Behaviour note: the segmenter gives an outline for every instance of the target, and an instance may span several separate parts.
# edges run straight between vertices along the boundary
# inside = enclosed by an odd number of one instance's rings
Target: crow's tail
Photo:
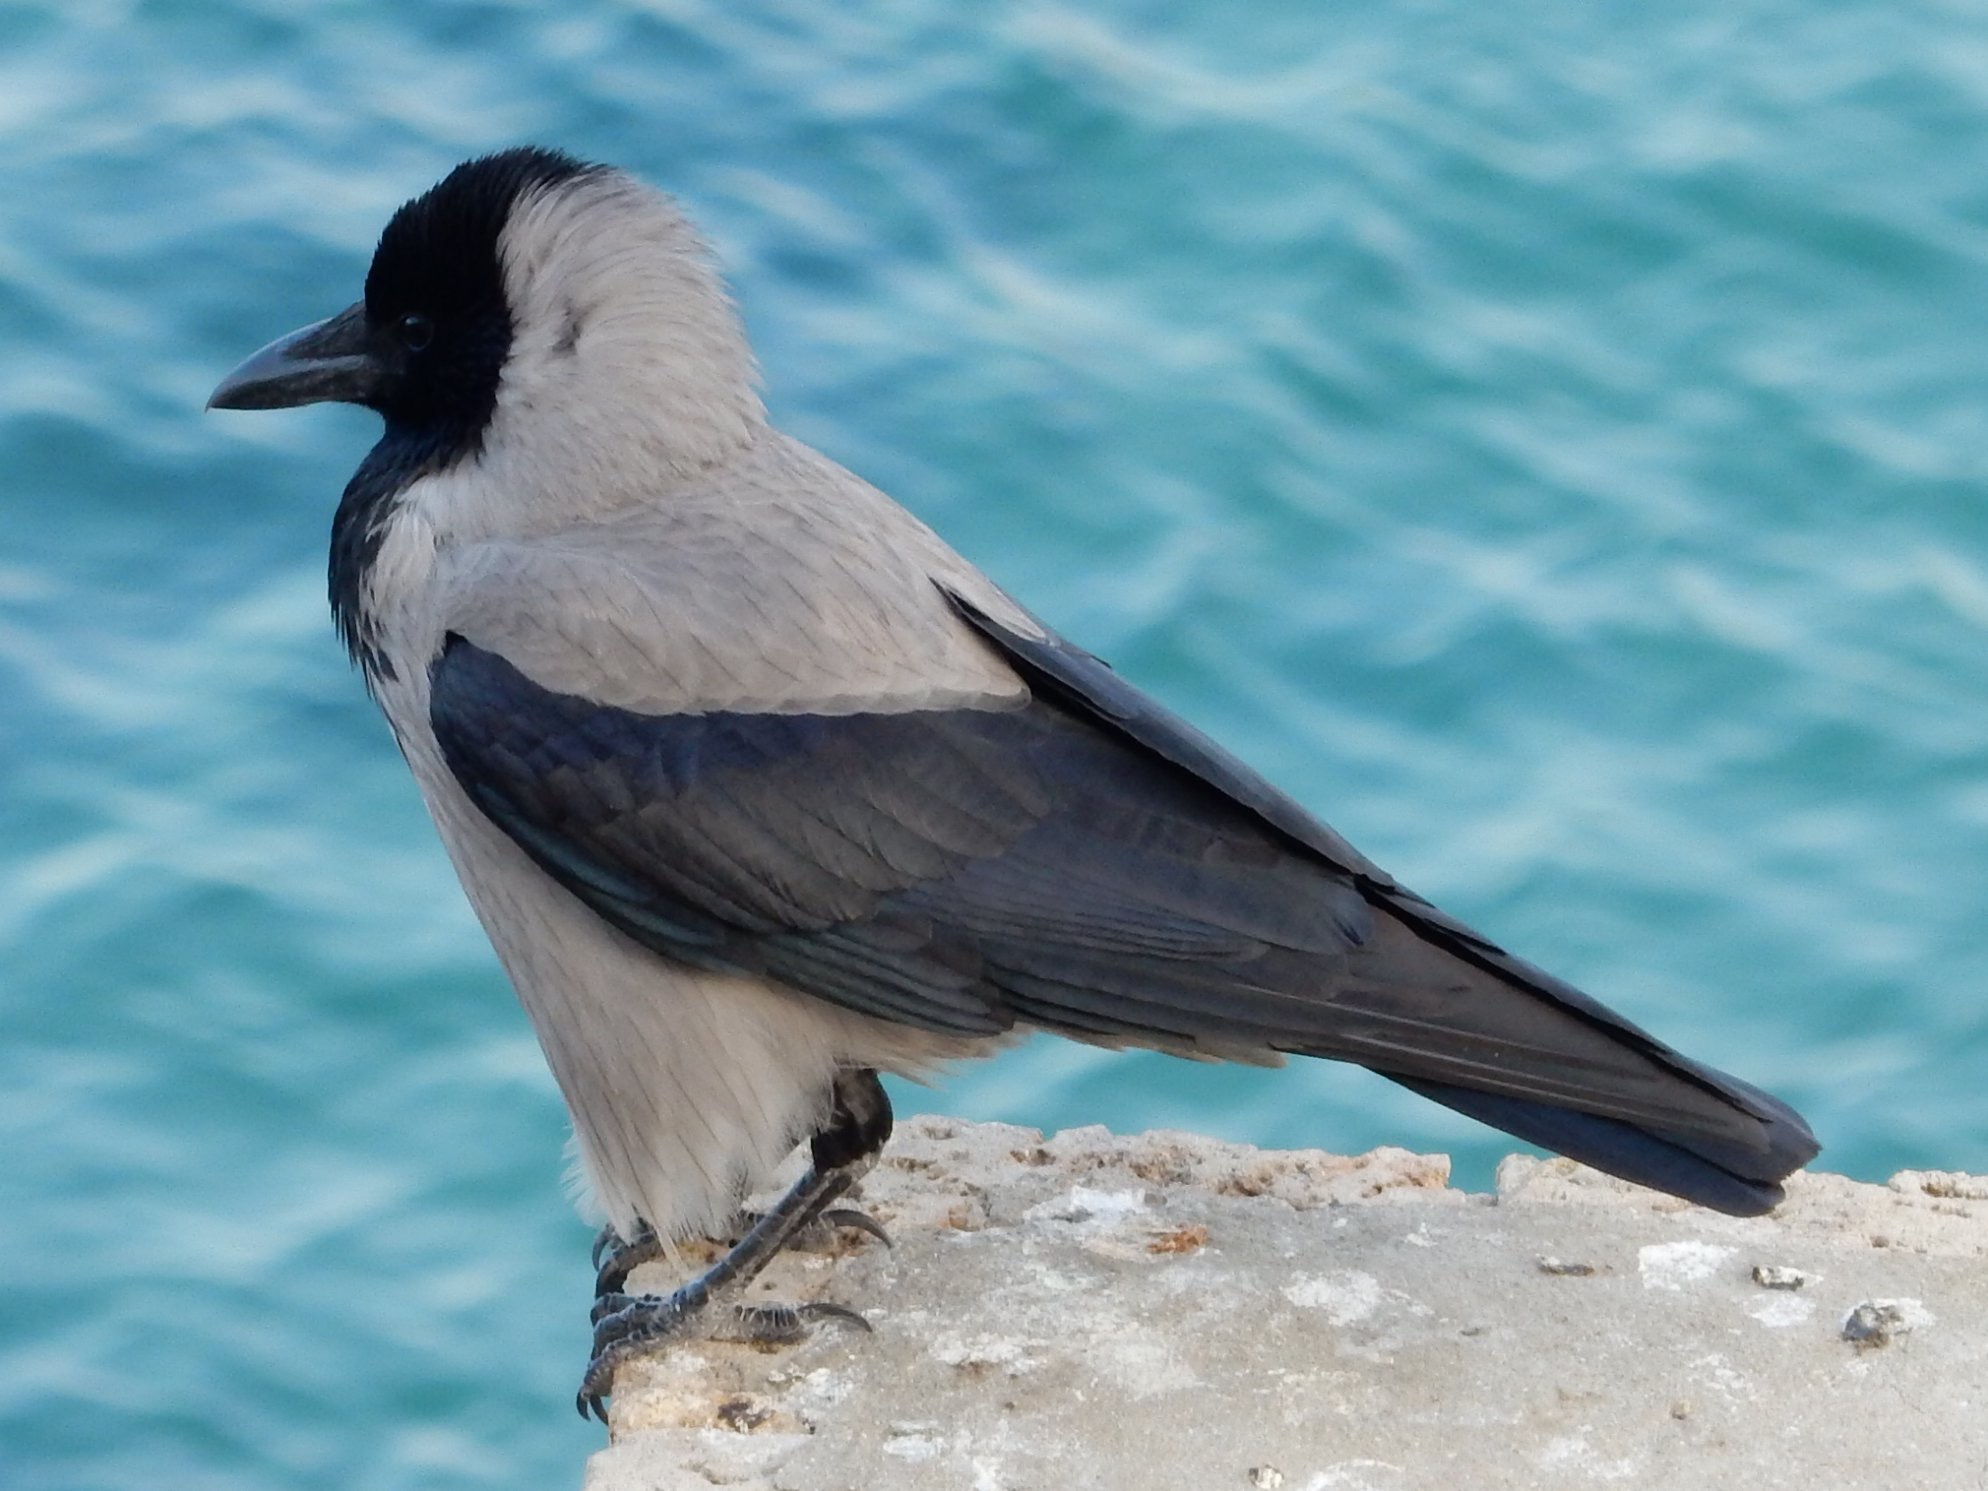
[[[1519,1098],[1406,1077],[1391,1077],[1407,1088],[1473,1118],[1608,1173],[1734,1216],[1765,1214],[1784,1197],[1780,1181],[1818,1153],[1818,1144],[1804,1119],[1778,1100],[1729,1076],[1698,1067],[1703,1076],[1738,1099],[1751,1118],[1765,1125],[1766,1145],[1726,1143],[1704,1135],[1671,1132]]]

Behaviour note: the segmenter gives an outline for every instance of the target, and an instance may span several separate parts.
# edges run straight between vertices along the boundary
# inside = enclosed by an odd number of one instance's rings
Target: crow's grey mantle
[[[1879,1187],[1828,1175],[1798,1176],[1774,1217],[1732,1220],[1608,1180],[1563,1161],[1507,1160],[1494,1197],[1449,1189],[1446,1159],[1387,1150],[1348,1160],[1318,1152],[1265,1152],[1172,1132],[1120,1137],[1089,1128],[1045,1138],[1032,1130],[921,1119],[905,1123],[865,1187],[865,1204],[894,1234],[894,1251],[846,1234],[835,1255],[798,1255],[770,1273],[776,1293],[832,1299],[867,1312],[874,1334],[830,1327],[785,1353],[701,1344],[623,1374],[613,1406],[614,1444],[589,1463],[586,1491],[698,1488],[1224,1488],[1654,1488],[1988,1487],[1988,1178],[1910,1171]]]

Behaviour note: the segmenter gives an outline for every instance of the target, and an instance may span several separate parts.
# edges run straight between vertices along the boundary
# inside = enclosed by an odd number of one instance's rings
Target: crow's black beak
[[[362,302],[328,319],[303,328],[268,344],[235,368],[216,388],[207,402],[208,409],[260,409],[283,408],[328,401],[372,404],[391,375],[390,359],[379,336],[368,327]]]

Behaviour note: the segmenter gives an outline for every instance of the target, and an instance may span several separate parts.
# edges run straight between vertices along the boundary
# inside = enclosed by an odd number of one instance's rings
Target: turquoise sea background
[[[600,1435],[569,1408],[585,1349],[589,1235],[561,1194],[565,1118],[533,1042],[323,612],[323,548],[332,503],[375,428],[356,410],[203,416],[217,377],[264,339],[347,304],[389,211],[466,155],[531,139],[623,164],[686,198],[730,267],[780,421],[899,496],[1040,612],[1238,750],[1417,889],[1692,1051],[1787,1096],[1814,1119],[1829,1167],[1874,1181],[1901,1167],[1988,1168],[1988,12],[1964,3],[1253,4],[391,5],[72,0],[0,5],[0,1485],[192,1491],[573,1486]],[[1182,1126],[1261,1144],[1446,1149],[1479,1188],[1508,1142],[1349,1068],[1237,1071],[1040,1041],[901,1105],[1037,1125]]]

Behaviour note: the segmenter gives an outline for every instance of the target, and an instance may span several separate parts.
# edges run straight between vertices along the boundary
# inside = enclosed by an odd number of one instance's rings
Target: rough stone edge
[[[1767,1219],[1725,1218],[1561,1159],[1514,1154],[1499,1164],[1492,1194],[1464,1192],[1449,1186],[1449,1158],[1384,1147],[1355,1157],[1314,1150],[1271,1151],[1170,1130],[1119,1136],[1095,1125],[1044,1136],[1039,1130],[926,1116],[905,1121],[869,1186],[874,1210],[896,1231],[975,1231],[1039,1219],[1046,1207],[1111,1207],[1130,1194],[1161,1208],[1184,1193],[1270,1201],[1298,1211],[1321,1207],[1479,1208],[1601,1208],[1623,1220],[1646,1218],[1653,1224],[1688,1213],[1696,1230],[1741,1240],[1796,1236],[1844,1250],[1888,1249],[1918,1257],[1988,1257],[1988,1178],[1954,1171],[1901,1171],[1881,1186],[1827,1173],[1802,1173],[1789,1182],[1787,1201]],[[782,1465],[808,1442],[804,1425],[726,1423],[724,1383],[736,1377],[742,1390],[767,1369],[763,1357],[720,1346],[687,1353],[653,1376],[638,1368],[615,1411],[613,1444],[588,1464],[587,1491],[708,1485],[772,1486]],[[1762,1290],[1799,1290],[1806,1279],[1769,1268],[1753,1278]],[[816,1265],[816,1288],[834,1273]],[[1054,1191],[1025,1183],[1032,1171]]]

